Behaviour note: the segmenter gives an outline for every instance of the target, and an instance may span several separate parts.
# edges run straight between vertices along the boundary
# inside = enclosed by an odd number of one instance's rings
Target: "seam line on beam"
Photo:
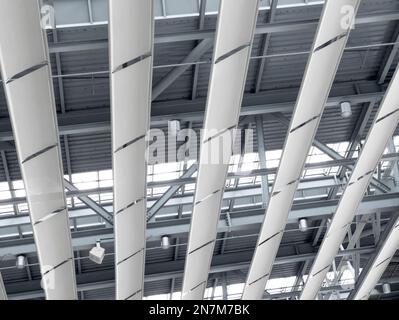
[[[188,253],[191,254],[192,254],[197,251],[213,243],[214,242],[216,241],[214,240],[212,240],[208,242],[195,249]]]
[[[222,61],[244,49],[250,46],[250,43],[248,43],[243,45],[242,45],[230,51],[225,54],[224,54],[217,59],[215,60],[215,64],[216,64]]]
[[[291,185],[295,183],[301,179],[296,179],[292,181],[287,184],[287,186]]]
[[[344,229],[353,223],[351,222],[348,223],[341,227],[343,228],[340,229]]]
[[[377,123],[383,120],[396,113],[399,111],[399,108],[398,108],[393,111],[380,118],[377,120],[376,119],[376,123]]]
[[[131,207],[139,203],[144,200],[144,197],[143,197],[141,198],[140,198],[134,201],[125,207],[119,210],[114,214],[117,215],[125,211]]]
[[[137,291],[132,294],[123,300],[128,300],[142,291],[141,289]]]
[[[347,223],[340,228],[337,228],[332,230],[328,230],[326,236],[325,235],[326,240],[328,238],[335,233],[341,230],[346,228],[347,227],[352,224],[352,222],[348,222],[350,223]]]
[[[67,209],[67,207],[62,207],[64,208],[60,208],[53,211],[52,214],[60,213],[61,212]]]
[[[23,77],[40,69],[48,65],[48,62],[46,61],[43,62],[38,64],[22,71],[11,77],[10,79],[6,80],[6,84],[8,84]]]
[[[317,115],[308,120],[292,129],[290,132],[291,133],[292,133],[297,130],[308,124],[317,119],[321,116],[319,115],[321,114]]]
[[[64,211],[68,208],[65,207],[55,210],[49,214],[40,219],[33,224],[33,226],[35,226],[51,218],[60,213],[64,212]]]
[[[58,143],[56,143],[56,144],[49,146],[29,156],[24,160],[20,163],[23,164],[24,164],[29,161],[49,151],[58,146]]]
[[[142,135],[138,137],[137,137],[126,143],[114,151],[114,153],[116,153],[120,151],[137,142],[143,139],[147,135]]]
[[[224,133],[233,129],[237,126],[236,125],[232,125],[234,126],[231,126],[222,130],[218,133],[211,137],[210,137],[204,141],[202,142],[205,143],[206,143],[224,134]]]
[[[314,277],[322,272],[327,269],[330,268],[330,265],[329,265],[325,267],[313,274],[312,277]]]
[[[271,236],[266,239],[260,243],[259,243],[258,247],[259,247],[268,241],[280,234],[282,231],[280,231]]]
[[[190,289],[190,292],[193,291],[199,287],[207,282],[208,281],[203,281],[194,287]]]
[[[293,180],[286,184],[288,185],[285,186],[289,186],[301,180],[300,179],[300,178]],[[276,191],[272,193],[271,197],[273,197],[281,193],[283,191],[279,190],[281,191]]]
[[[264,275],[248,284],[248,286],[250,286],[259,281],[263,279],[268,276],[269,276],[269,273],[268,273]]]
[[[374,267],[376,268],[383,264],[387,261],[391,259],[391,257],[389,257],[385,259],[381,262],[379,263]]]
[[[74,259],[72,258],[68,258],[68,259],[58,264],[51,269],[45,272],[45,274],[44,272],[42,276],[44,276],[60,267],[65,264]]]
[[[348,36],[349,33],[350,32],[346,31],[345,32],[337,36],[323,44],[318,47],[313,51],[316,52],[320,50],[325,48],[326,47],[343,38],[347,36]]]
[[[369,294],[367,294],[363,296],[358,300],[363,300],[365,298],[369,296]]]
[[[273,197],[281,193],[283,191],[276,191],[272,193],[271,197]]]
[[[357,181],[353,181],[348,184],[348,187],[354,184],[367,176],[373,173],[374,173],[374,169],[372,170],[371,170],[367,172],[363,175],[357,178]]]
[[[132,254],[126,258],[118,262],[117,265],[119,265],[128,260],[132,258],[138,254],[139,253],[145,250],[144,249],[143,247],[142,249],[141,249],[136,252]]]
[[[131,66],[148,58],[152,56],[151,52],[148,52],[146,53],[128,61],[122,64],[115,69],[112,73],[115,73]]]
[[[365,177],[373,173],[374,171],[375,170],[371,170],[367,172],[363,175],[357,178],[358,182],[359,181]]]
[[[221,191],[220,189],[218,190],[217,190],[213,192],[207,196],[202,199],[195,202],[195,205],[197,205],[203,202],[211,197]]]

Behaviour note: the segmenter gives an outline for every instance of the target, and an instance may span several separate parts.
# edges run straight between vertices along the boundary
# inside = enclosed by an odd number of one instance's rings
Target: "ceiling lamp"
[[[308,222],[306,218],[303,218],[299,219],[299,229],[301,232],[305,232],[308,231]]]
[[[17,255],[16,264],[16,268],[19,269],[24,269],[26,264],[26,260],[24,259],[26,259],[24,255],[19,255],[18,257]]]
[[[166,250],[170,248],[170,237],[166,235],[164,236],[162,236],[161,241],[161,248]]]
[[[102,264],[103,260],[105,256],[105,250],[101,245],[100,241],[98,241],[95,246],[95,247],[92,248],[89,253],[89,259],[95,263],[98,264]]]
[[[340,107],[341,105],[341,116],[344,118],[348,118],[352,116],[352,112],[351,103],[349,102],[341,102]]]
[[[173,121],[168,121],[168,126],[169,134],[171,134],[173,136],[177,136],[180,130],[180,121],[178,120],[171,120]]]
[[[384,283],[382,287],[384,295],[385,294],[390,294],[391,292],[391,287],[389,283]]]

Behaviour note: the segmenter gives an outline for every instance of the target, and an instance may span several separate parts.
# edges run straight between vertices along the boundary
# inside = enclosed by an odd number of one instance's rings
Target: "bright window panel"
[[[186,184],[184,189],[186,193],[193,192],[195,189],[195,184]]]
[[[23,213],[28,212],[28,207],[27,203],[21,203],[23,204],[18,204],[18,211]]]
[[[181,298],[181,292],[173,292],[172,296],[172,300],[180,300]]]
[[[113,180],[103,180],[99,181],[99,186],[100,188],[113,187]]]
[[[86,190],[95,189],[99,187],[98,181],[93,181],[89,182],[85,182],[77,183],[73,184],[79,189],[82,190]]]
[[[152,190],[153,196],[165,194],[164,193],[170,188],[166,186],[167,187],[163,187],[153,188]]]
[[[1,205],[0,208],[0,214],[1,216],[8,215],[12,215],[10,214],[14,215],[14,210],[12,205]]]
[[[111,193],[104,193],[100,195],[101,202],[104,203],[110,202],[113,201],[113,194]]]
[[[241,284],[235,284],[227,286],[227,291],[229,295],[237,294],[241,294],[243,291],[244,287],[244,283],[239,283]]]
[[[0,191],[8,191],[9,189],[9,187],[8,182],[0,182]]]
[[[98,179],[98,172],[86,172],[88,173],[84,173],[74,174],[72,176],[72,181],[74,184],[84,182],[93,181],[97,181]]]
[[[24,189],[24,184],[22,180],[15,180],[17,181],[13,181],[12,183],[14,190],[20,189]]]
[[[99,179],[102,180],[112,180],[113,178],[112,174],[112,170],[102,170],[104,171],[99,171]]]
[[[266,285],[266,290],[271,294],[275,294],[282,293],[290,291],[294,285],[296,280],[295,276],[291,277],[279,278],[273,279],[269,279],[269,280]]]
[[[169,300],[170,298],[170,294],[161,294],[157,295],[154,295],[146,297],[144,297],[144,300]]]
[[[4,200],[11,199],[11,195],[10,191],[0,191],[0,200]]]

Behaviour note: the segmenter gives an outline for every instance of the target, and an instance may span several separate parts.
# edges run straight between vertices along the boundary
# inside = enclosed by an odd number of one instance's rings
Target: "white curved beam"
[[[6,290],[4,284],[1,274],[0,272],[0,300],[6,300],[8,299],[7,296]]]
[[[353,19],[358,7],[360,0],[327,0],[324,6],[319,25],[296,105],[275,181],[255,252],[244,289],[242,299],[261,299],[279,247],[298,184],[311,146],[317,129],[340,61],[348,38]]]
[[[116,267],[116,299],[121,300],[133,300],[142,298],[145,260],[146,198],[146,178],[147,166],[145,157],[147,145],[146,136],[150,123],[154,24],[153,13],[153,1],[133,0],[109,0],[109,14],[110,18],[109,27],[111,82],[112,125],[113,146],[114,196],[115,261]]]
[[[375,258],[363,270],[355,286],[355,289],[349,294],[348,300],[367,300],[375,287],[381,278],[383,274],[396,252],[399,247],[399,218],[393,218],[394,220],[385,227],[390,228],[387,236]]]
[[[232,147],[233,137],[238,121],[245,83],[258,11],[258,0],[222,0],[220,4],[216,38],[208,97],[204,128],[205,132],[202,139],[199,167],[187,254],[185,268],[182,295],[182,299],[203,299],[206,286],[217,233],[217,226],[220,214],[221,204]],[[218,144],[223,137],[223,143]]]
[[[379,110],[354,169],[343,194],[340,200],[336,211],[311,269],[306,283],[301,295],[301,300],[310,299],[315,299],[325,277],[337,252],[344,238],[367,188],[377,165],[381,158],[389,140],[392,136],[398,124],[399,118],[399,69],[398,67],[382,102]],[[390,254],[396,242],[398,235],[394,232],[391,239],[380,256],[386,260],[382,262],[378,259],[376,264],[381,263],[371,276],[369,283],[372,283],[379,276],[379,271],[388,265],[390,259],[387,259],[394,254]],[[361,293],[361,297],[365,296],[369,287],[364,287]]]
[[[41,25],[41,15],[40,0],[0,0],[0,61],[4,86],[15,139],[20,166],[26,190],[34,236],[38,254],[45,293],[47,299],[77,299],[74,261],[67,208],[64,190],[59,138],[47,42],[47,37]]]

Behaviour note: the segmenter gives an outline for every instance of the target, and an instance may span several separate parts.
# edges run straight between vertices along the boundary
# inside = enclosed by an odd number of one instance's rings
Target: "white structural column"
[[[134,300],[142,298],[143,292],[145,257],[146,203],[146,182],[147,168],[145,155],[147,146],[146,136],[150,123],[154,24],[153,13],[153,1],[133,0],[109,0],[109,30],[110,52],[112,115],[113,153],[114,185],[114,224],[115,236],[116,296],[117,300]]]
[[[396,219],[395,223],[381,249],[378,253],[371,266],[367,274],[362,278],[362,282],[356,285],[355,288],[356,292],[353,296],[353,300],[366,300],[370,297],[371,292],[377,284],[391,260],[394,255],[399,247],[399,219]]]
[[[233,146],[233,138],[238,121],[247,72],[258,11],[258,0],[222,0],[220,4],[216,38],[204,126],[204,133],[202,137],[200,161],[195,196],[185,268],[182,295],[182,299],[203,299],[215,243],[222,200],[228,167]]]
[[[6,290],[4,286],[4,283],[0,272],[0,300],[7,300],[7,295]]]
[[[373,125],[369,133],[365,144],[358,159],[350,179],[340,200],[337,208],[312,267],[305,286],[301,295],[301,299],[315,299],[324,279],[339,248],[355,215],[357,209],[365,193],[377,165],[381,158],[389,140],[392,136],[397,126],[399,119],[399,71],[397,70],[387,91]],[[387,250],[382,252],[385,261],[376,260],[381,264],[377,267],[381,269],[387,266],[392,255],[388,254],[391,245],[398,244],[393,240],[398,237],[393,231],[391,244],[388,244]]]
[[[77,299],[74,261],[68,215],[64,190],[59,138],[48,50],[47,39],[45,32],[41,25],[40,2],[36,0],[0,0],[0,60],[2,76],[17,149],[18,156],[30,210],[30,216],[43,279],[42,283],[47,299]]]
[[[298,184],[311,146],[317,129],[340,61],[348,38],[353,19],[358,7],[360,0],[327,0],[324,6],[321,18],[296,105],[277,174],[256,248],[244,289],[242,299],[261,299],[276,256]]]

